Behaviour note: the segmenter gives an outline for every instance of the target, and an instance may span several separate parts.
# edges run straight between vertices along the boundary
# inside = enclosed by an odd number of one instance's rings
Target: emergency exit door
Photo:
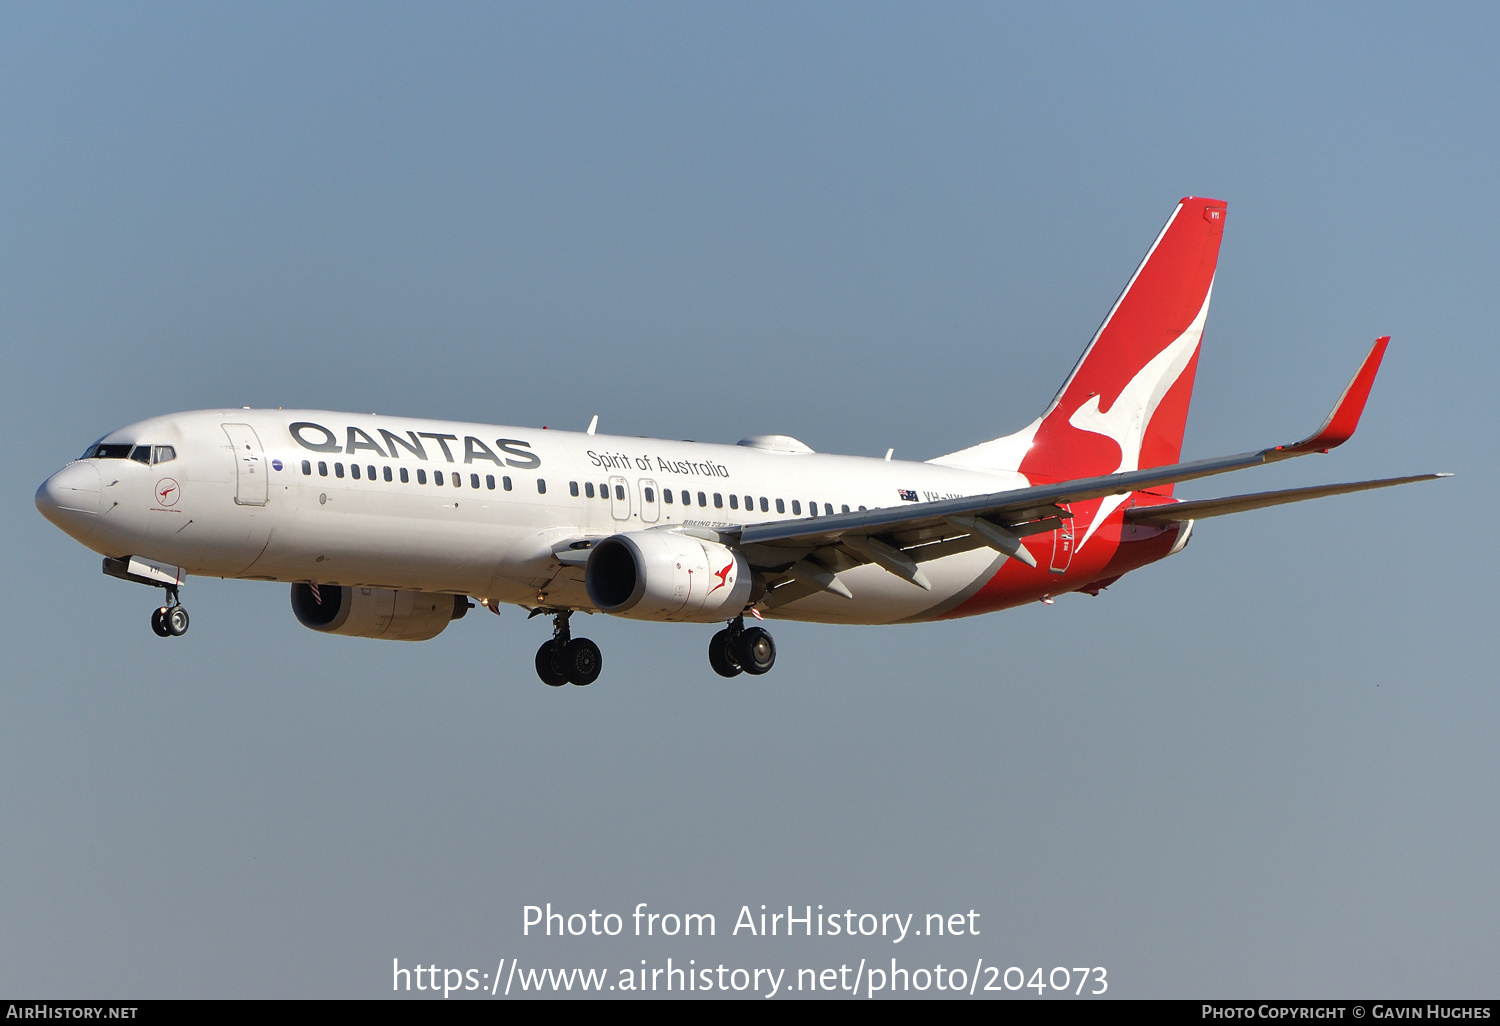
[[[624,477],[612,476],[609,480],[611,510],[613,518],[617,520],[629,520],[631,513],[631,507],[630,492],[627,481]]]
[[[643,523],[655,523],[660,517],[660,504],[659,493],[655,481],[650,479],[643,479],[638,482],[640,516]]]

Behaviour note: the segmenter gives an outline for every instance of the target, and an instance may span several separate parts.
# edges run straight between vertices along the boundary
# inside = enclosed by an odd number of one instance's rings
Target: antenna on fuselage
[[[884,457],[885,461],[891,461],[894,453],[894,447],[888,449]]]
[[[586,432],[590,436],[594,435],[598,424],[599,417],[596,413],[592,418]]]

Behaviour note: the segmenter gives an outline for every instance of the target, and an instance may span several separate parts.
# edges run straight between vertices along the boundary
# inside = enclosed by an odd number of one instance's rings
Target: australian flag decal
[[[904,501],[918,501],[918,493],[914,490],[902,489],[898,489],[899,496]]]

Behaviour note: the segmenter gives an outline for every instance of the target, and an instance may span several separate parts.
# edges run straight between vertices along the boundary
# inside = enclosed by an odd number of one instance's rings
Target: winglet
[[[1357,426],[1390,338],[1383,336],[1377,339],[1355,375],[1318,431],[1302,441],[1289,445],[1279,446],[1267,452],[1268,459],[1279,459],[1315,452],[1325,452],[1344,443],[1352,436]]]

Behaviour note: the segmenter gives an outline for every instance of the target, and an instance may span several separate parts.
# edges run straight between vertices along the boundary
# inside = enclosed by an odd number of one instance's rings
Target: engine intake
[[[430,639],[442,632],[450,622],[465,615],[469,606],[466,596],[413,591],[328,585],[316,587],[298,582],[291,586],[291,604],[297,620],[308,628],[325,633],[393,640],[417,641]]]
[[[686,622],[715,622],[740,614],[751,599],[754,577],[742,554],[721,544],[667,531],[644,531],[614,535],[594,545],[585,568],[585,583],[590,600],[603,612],[634,619]]]

